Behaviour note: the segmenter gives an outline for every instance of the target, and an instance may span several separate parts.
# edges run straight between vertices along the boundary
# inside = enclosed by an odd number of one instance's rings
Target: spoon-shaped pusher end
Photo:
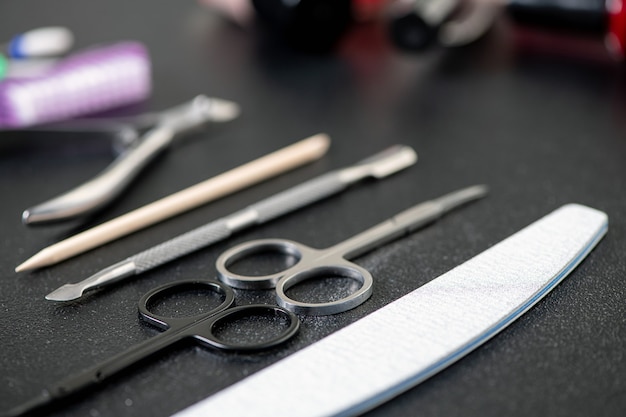
[[[78,284],[65,284],[45,296],[45,299],[52,301],[69,301],[77,299],[81,297],[83,293],[83,286]]]
[[[55,301],[70,301],[82,297],[83,293],[87,290],[131,276],[137,273],[137,269],[135,264],[131,259],[126,259],[100,271],[88,278],[78,283],[72,284],[65,284],[44,297],[48,300]]]

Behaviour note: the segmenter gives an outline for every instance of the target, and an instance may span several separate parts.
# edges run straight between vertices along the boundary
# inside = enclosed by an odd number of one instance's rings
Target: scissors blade
[[[442,214],[444,214],[459,206],[469,202],[473,200],[481,198],[487,195],[488,191],[488,187],[485,185],[475,185],[459,190],[455,191],[432,200],[430,202],[439,205]]]
[[[484,185],[474,185],[447,194],[412,207],[396,215],[390,220],[388,225],[380,224],[380,231],[376,231],[375,228],[370,229],[373,236],[380,234],[384,236],[388,227],[390,233],[394,230],[402,231],[402,233],[410,233],[426,225],[435,221],[452,210],[470,202],[485,197],[488,193],[488,186]],[[364,245],[355,252],[361,254],[368,250],[372,247],[373,243],[368,246]],[[360,239],[367,241],[369,231],[363,233]],[[377,242],[373,238],[371,242]],[[352,242],[348,245],[355,245]]]

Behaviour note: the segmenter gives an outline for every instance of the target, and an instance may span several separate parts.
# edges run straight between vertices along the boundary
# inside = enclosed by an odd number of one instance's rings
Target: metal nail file
[[[411,388],[463,357],[497,334],[537,303],[574,269],[596,245],[609,229],[606,213],[584,206],[571,204],[560,208],[466,262],[381,309],[181,412],[176,416],[187,417],[213,415],[222,417],[248,415],[252,409],[255,416],[317,416],[351,416],[365,412]],[[277,390],[276,381],[289,381]]]

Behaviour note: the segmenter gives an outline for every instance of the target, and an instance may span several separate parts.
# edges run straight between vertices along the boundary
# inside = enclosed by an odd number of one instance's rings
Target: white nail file
[[[274,417],[289,416],[351,416],[367,411],[416,385],[469,353],[498,333],[538,302],[576,267],[608,231],[608,219],[605,213],[585,206],[571,204],[560,208],[459,266],[375,312],[177,414],[178,417],[216,416],[223,417],[248,415]]]

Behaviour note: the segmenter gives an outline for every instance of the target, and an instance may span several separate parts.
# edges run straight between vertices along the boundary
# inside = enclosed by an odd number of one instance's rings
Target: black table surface
[[[2,39],[28,29],[48,25],[66,25],[75,32],[78,47],[129,39],[145,42],[152,56],[154,88],[145,110],[160,110],[202,93],[239,102],[244,112],[236,121],[212,126],[181,141],[149,167],[112,206],[85,222],[32,228],[21,225],[21,212],[94,176],[112,160],[109,137],[67,134],[51,137],[3,133],[0,145],[0,350],[0,410],[4,411],[40,393],[44,387],[98,363],[159,332],[137,319],[137,299],[155,286],[181,279],[215,277],[214,262],[220,253],[234,244],[256,238],[284,237],[322,248],[332,245],[419,202],[471,184],[489,184],[490,196],[452,213],[431,226],[360,257],[357,262],[375,275],[373,297],[353,311],[327,317],[303,317],[300,334],[285,346],[259,354],[228,354],[193,345],[165,353],[58,407],[47,409],[50,415],[87,416],[170,415],[319,340],[448,271],[565,203],[578,202],[607,212],[610,224],[607,236],[568,278],[510,327],[454,365],[368,414],[374,416],[528,416],[619,416],[626,414],[626,258],[624,254],[626,231],[626,69],[607,62],[524,52],[518,47],[509,24],[503,18],[484,41],[460,50],[432,49],[420,55],[395,50],[380,30],[367,24],[352,28],[330,54],[299,53],[249,28],[239,28],[191,1],[17,1],[1,2]],[[359,184],[350,190],[127,281],[69,303],[46,302],[44,295],[66,282],[76,282],[119,260],[331,169],[348,165],[396,143],[414,146],[420,157],[416,165],[387,179]],[[329,153],[318,161],[38,272],[14,273],[15,266],[43,248],[59,240],[318,132],[327,132],[333,140]],[[271,291],[237,291],[237,303],[273,302]]]

